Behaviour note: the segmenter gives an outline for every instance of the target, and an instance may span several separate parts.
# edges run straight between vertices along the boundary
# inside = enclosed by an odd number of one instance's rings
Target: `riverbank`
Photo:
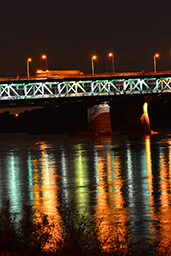
[[[146,241],[139,241],[139,243],[135,244],[131,240],[129,236],[129,230],[125,230],[125,233],[120,233],[119,224],[115,226],[111,226],[108,230],[108,235],[104,236],[103,240],[99,239],[99,235],[104,228],[103,224],[103,219],[99,220],[98,225],[94,226],[94,220],[86,215],[86,210],[83,214],[73,211],[71,205],[66,205],[61,211],[61,208],[58,209],[61,216],[61,220],[59,224],[62,224],[63,230],[62,231],[53,218],[40,212],[36,212],[30,207],[25,205],[23,209],[24,213],[22,217],[19,221],[17,221],[19,213],[15,212],[11,215],[10,202],[6,201],[0,211],[0,256],[9,256],[13,255],[18,256],[39,256],[37,255],[46,256],[51,256],[55,255],[62,256],[66,256],[70,255],[77,256],[111,256],[116,255],[123,256],[128,255],[132,256],[145,255],[164,255],[162,256],[170,255],[171,250],[170,246],[159,248],[152,243],[151,248],[146,248],[146,253],[142,248]],[[32,216],[35,216],[34,221],[32,220]],[[54,230],[56,235],[54,237]]]

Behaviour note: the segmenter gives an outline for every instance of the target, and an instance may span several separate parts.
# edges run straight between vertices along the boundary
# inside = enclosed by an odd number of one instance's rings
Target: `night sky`
[[[78,69],[86,73],[91,73],[91,64],[90,59],[92,54],[96,54],[99,58],[95,63],[95,72],[99,73],[104,71],[108,72],[112,71],[111,59],[106,56],[110,50],[115,54],[115,72],[142,71],[140,70],[153,71],[153,57],[156,52],[160,53],[160,57],[157,61],[157,70],[171,70],[171,0],[158,1],[152,0],[135,1],[117,0],[106,0],[102,1],[92,0],[83,1],[55,0],[31,0],[27,1],[19,0],[8,0],[1,1],[0,10],[0,36],[0,77],[7,76],[26,75],[26,61],[28,57],[32,57],[31,70],[31,75],[34,75],[37,69],[45,69],[45,64],[41,57],[42,54],[46,54],[48,59],[48,69]],[[103,64],[105,58],[105,71]]]

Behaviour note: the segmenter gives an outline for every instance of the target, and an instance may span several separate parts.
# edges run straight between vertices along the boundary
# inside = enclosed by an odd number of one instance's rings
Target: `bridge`
[[[0,79],[0,103],[2,101],[43,99],[52,99],[77,97],[78,98],[82,97],[103,96],[127,95],[138,94],[142,94],[171,93],[171,72],[156,72],[158,73],[150,72],[146,73],[142,72],[135,72],[133,73],[116,73],[113,75],[101,74],[94,76],[80,76],[72,77],[46,78],[36,78],[34,77],[30,79]]]
[[[30,79],[24,78],[18,79],[8,78],[0,79],[0,106],[1,108],[9,106],[10,107],[33,105],[43,105],[48,102],[59,104],[63,101],[88,101],[90,102],[95,99],[98,99],[98,104],[103,103],[109,103],[113,99],[117,99],[125,97],[140,97],[145,99],[158,97],[164,95],[168,97],[171,96],[171,71],[155,72],[143,72],[121,73],[109,74],[83,75],[73,77],[65,76],[40,78],[32,77]],[[90,120],[92,120],[92,113],[97,112],[97,108],[89,111]],[[99,113],[110,112],[105,105],[105,111],[101,109]],[[106,125],[110,127],[110,124]]]

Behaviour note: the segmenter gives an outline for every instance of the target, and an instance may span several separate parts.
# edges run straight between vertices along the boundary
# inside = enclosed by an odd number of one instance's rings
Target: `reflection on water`
[[[160,237],[160,244],[163,245],[167,246],[171,240],[171,153],[170,138],[169,138],[162,140],[162,145],[159,152],[160,161],[159,164],[160,168],[159,179],[159,207],[158,214],[156,218],[159,224],[159,230],[157,230],[158,234]]]
[[[55,235],[61,237],[63,231],[60,225],[62,216],[60,216],[59,208],[70,202],[77,211],[83,213],[86,208],[86,214],[94,216],[96,225],[99,230],[98,235],[99,241],[105,241],[106,237],[115,236],[119,234],[123,236],[127,235],[135,241],[145,241],[144,246],[149,246],[150,241],[157,243],[162,251],[162,245],[167,245],[171,240],[171,134],[157,134],[138,137],[131,137],[123,135],[110,137],[102,137],[94,139],[79,139],[68,137],[55,136],[33,137],[26,135],[14,135],[10,137],[6,136],[0,137],[0,207],[5,198],[9,198],[13,211],[22,213],[22,205],[29,202],[36,211],[35,219],[39,217],[39,212],[43,212],[49,216],[49,221],[52,215],[56,219]],[[110,243],[104,243],[104,247],[107,251],[110,247]]]
[[[48,215],[50,219],[48,219],[50,224],[55,224],[54,228],[54,232],[52,234],[52,244],[53,242],[53,235],[57,238],[61,238],[62,230],[62,229],[59,224],[60,222],[61,224],[61,217],[58,210],[59,203],[58,196],[58,191],[59,189],[56,180],[57,175],[55,171],[56,171],[57,167],[55,163],[55,159],[53,155],[53,154],[48,155],[47,150],[48,147],[46,143],[43,142],[37,145],[37,146],[39,150],[40,154],[36,157],[33,158],[30,165],[32,166],[33,175],[33,179],[32,183],[33,185],[32,189],[33,193],[33,206],[36,211],[35,212],[35,221],[40,218],[40,213],[43,212],[43,213]],[[51,217],[53,214],[53,220]]]
[[[88,169],[88,162],[86,153],[84,147],[83,149],[81,144],[77,144],[76,146],[75,144],[75,148],[74,167],[75,173],[74,184],[75,182],[74,187],[76,188],[75,192],[75,196],[77,204],[78,204],[80,209],[82,208],[83,213],[84,211],[85,206],[88,212],[89,205],[85,202],[89,202],[89,188]],[[83,205],[83,209],[82,207]]]
[[[108,250],[112,245],[109,240],[117,236],[119,233],[123,238],[126,234],[126,230],[127,214],[126,208],[124,208],[124,201],[122,193],[123,181],[121,177],[121,166],[120,162],[121,160],[119,156],[115,155],[115,153],[110,146],[113,142],[108,140],[106,145],[105,141],[102,142],[105,147],[101,147],[101,145],[97,145],[95,152],[96,177],[96,196],[95,217],[97,222],[97,226],[99,226],[99,239],[102,243],[105,249]],[[111,231],[110,227],[117,227]],[[100,225],[98,224],[100,219]]]
[[[20,161],[19,156],[15,156],[14,152],[12,151],[11,151],[9,156],[7,156],[8,170],[9,170],[8,173],[7,180],[9,181],[8,184],[7,192],[12,204],[14,205],[14,210],[17,211],[21,211],[21,201],[22,193],[21,188],[20,171],[19,165]]]

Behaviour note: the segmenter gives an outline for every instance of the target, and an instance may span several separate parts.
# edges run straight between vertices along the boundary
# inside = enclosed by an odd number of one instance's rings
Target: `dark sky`
[[[105,72],[112,72],[111,59],[107,58],[108,51],[113,51],[115,56],[115,68],[117,72],[130,71],[149,71],[153,70],[153,57],[156,52],[160,52],[160,57],[157,61],[157,70],[171,70],[171,1],[140,0],[106,0],[102,1],[92,0],[81,1],[75,0],[31,0],[27,1],[21,0],[7,0],[1,1],[0,10],[0,76],[17,76],[15,74],[26,75],[26,61],[28,57],[32,57],[31,70],[32,76],[37,69],[43,69],[46,65],[41,59],[42,54],[48,55],[48,69],[77,69],[81,70],[85,73],[91,73],[91,64],[90,59],[92,54],[97,54],[98,59],[95,63],[95,73],[103,72],[103,59],[105,59]]]

